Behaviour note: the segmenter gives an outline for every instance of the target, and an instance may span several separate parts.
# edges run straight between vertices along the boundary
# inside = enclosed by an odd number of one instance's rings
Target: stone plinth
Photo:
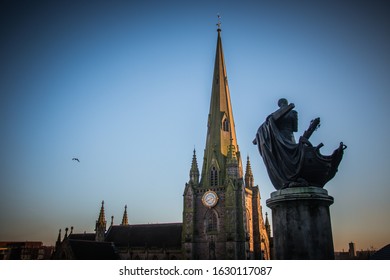
[[[267,206],[272,209],[274,256],[275,259],[286,260],[301,260],[308,259],[319,260],[334,259],[334,251],[330,216],[329,207],[333,202],[333,197],[329,196],[327,190],[316,187],[298,187],[279,190],[271,193],[271,198],[267,200]]]

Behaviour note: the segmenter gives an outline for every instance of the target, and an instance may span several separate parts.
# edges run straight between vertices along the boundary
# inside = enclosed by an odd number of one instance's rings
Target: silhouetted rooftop
[[[68,236],[68,239],[75,240],[84,240],[95,241],[95,238],[96,234],[94,233],[87,233],[73,234],[73,233]]]
[[[375,260],[390,260],[390,244],[387,245],[380,249],[372,255],[370,259]]]
[[[167,223],[165,224],[153,224],[131,225],[122,225],[112,226],[109,230],[106,236],[106,242],[112,242],[119,247],[132,247],[161,248],[181,248],[182,223]]]

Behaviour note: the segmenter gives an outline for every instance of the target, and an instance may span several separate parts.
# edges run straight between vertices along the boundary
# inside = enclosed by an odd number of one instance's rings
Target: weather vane
[[[217,22],[216,26],[217,24],[219,31],[221,27],[221,17],[218,13],[217,15],[218,19],[218,24]]]

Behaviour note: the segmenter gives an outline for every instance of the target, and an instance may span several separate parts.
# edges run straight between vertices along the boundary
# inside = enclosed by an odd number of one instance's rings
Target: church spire
[[[249,158],[249,156],[247,156],[247,160],[245,176],[245,184],[247,188],[250,188],[254,186],[254,180],[253,175]]]
[[[104,201],[102,201],[102,203],[98,219],[97,223],[100,225],[106,224],[105,216],[104,205]]]
[[[194,148],[192,162],[190,172],[190,182],[195,183],[193,184],[198,184],[199,182],[199,172],[197,160],[196,153],[195,149]]]
[[[105,215],[104,208],[104,201],[102,201],[102,203],[98,219],[96,222],[95,230],[96,232],[95,240],[98,241],[104,241],[105,237],[106,225]]]
[[[57,250],[61,244],[61,229],[59,229],[58,237],[56,243],[55,247],[56,249]]]
[[[68,227],[66,227],[65,230],[64,240],[68,238]]]
[[[207,127],[207,133],[200,179],[199,184],[192,184],[198,172],[195,150],[190,173],[190,181],[186,184],[183,196],[182,246],[185,259],[261,259],[261,240],[260,231],[264,229],[258,188],[246,189],[244,185],[243,171],[240,152],[238,147],[225,63],[221,35],[221,24],[218,20],[217,38],[214,69],[212,83],[210,104]]]
[[[127,210],[127,205],[125,205],[125,208],[123,216],[121,225],[128,225],[128,221]]]
[[[239,167],[238,174],[241,178],[242,173],[234,121],[232,108],[229,89],[226,69],[222,45],[220,23],[219,21],[217,32],[217,41],[215,61],[210,104],[210,108],[208,118],[208,126],[205,153],[205,161],[202,170],[202,181],[206,178],[210,178],[210,172],[216,168],[220,173],[220,178],[225,178],[226,172],[226,160],[230,150],[234,150],[237,156]]]

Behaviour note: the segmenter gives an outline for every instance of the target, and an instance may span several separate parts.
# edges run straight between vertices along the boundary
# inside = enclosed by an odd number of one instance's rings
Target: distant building
[[[53,246],[44,246],[42,242],[28,241],[23,242],[15,241],[2,241],[0,244],[0,260],[43,260],[50,259],[53,252],[54,248]]]
[[[76,258],[104,258],[107,253],[107,258],[134,259],[270,259],[271,255],[270,242],[270,227],[268,219],[264,222],[260,197],[260,190],[254,183],[249,157],[247,157],[245,175],[243,171],[242,158],[238,146],[221,38],[221,29],[218,28],[216,53],[209,114],[208,119],[206,145],[204,152],[202,170],[199,172],[196,154],[194,150],[188,181],[185,186],[183,197],[183,223],[175,223],[139,225],[129,225],[126,208],[120,225],[113,225],[113,218],[107,231],[103,202],[101,208],[94,234],[66,234],[62,242],[60,232],[53,258],[71,259]],[[80,254],[81,248],[92,252]]]
[[[338,260],[367,260],[372,259],[372,256],[375,255],[376,251],[374,248],[372,248],[365,250],[356,251],[355,244],[356,243],[351,242],[347,245],[349,245],[349,251],[335,252],[335,259]]]
[[[68,228],[62,241],[61,240],[61,230],[60,230],[56,244],[56,246],[51,259],[76,260],[114,260],[119,259],[119,255],[118,255],[114,246],[111,242],[99,242],[95,241],[97,234],[72,234],[72,231],[68,237],[67,233]]]
[[[356,257],[355,244],[352,242],[350,242],[349,245],[349,257],[352,259]]]

